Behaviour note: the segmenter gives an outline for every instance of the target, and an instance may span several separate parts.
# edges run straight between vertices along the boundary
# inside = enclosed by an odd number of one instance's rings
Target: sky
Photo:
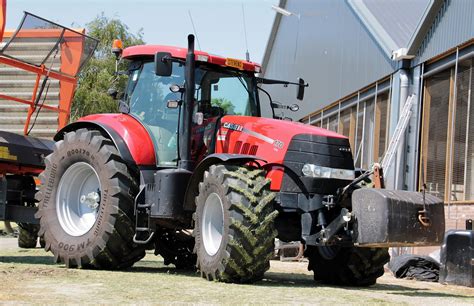
[[[274,18],[276,13],[271,8],[271,4],[277,4],[278,0],[151,0],[94,0],[7,0],[7,29],[15,29],[20,23],[24,10],[65,26],[77,28],[82,27],[102,12],[108,17],[116,17],[123,21],[134,34],[143,28],[144,39],[146,43],[179,46],[185,47],[187,34],[194,33],[190,15],[196,29],[198,43],[196,47],[210,53],[235,58],[245,58],[246,42],[244,31],[244,15],[247,35],[248,48],[251,60],[261,63]]]

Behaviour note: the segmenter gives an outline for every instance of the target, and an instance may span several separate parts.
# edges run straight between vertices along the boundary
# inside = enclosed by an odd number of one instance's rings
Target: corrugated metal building
[[[281,0],[279,6],[286,14],[277,13],[264,57],[263,66],[265,77],[291,80],[302,76],[310,85],[298,113],[285,114],[303,122],[337,131],[349,137],[357,167],[367,168],[382,157],[399,118],[400,111],[409,95],[416,95],[416,102],[403,145],[386,177],[388,187],[409,190],[420,190],[424,182],[429,192],[445,200],[447,228],[465,228],[465,219],[474,218],[474,104],[472,90],[473,85],[474,35],[474,0],[459,0]],[[267,86],[274,99],[289,104],[295,102],[294,92],[280,87]],[[270,109],[263,113],[269,115]]]

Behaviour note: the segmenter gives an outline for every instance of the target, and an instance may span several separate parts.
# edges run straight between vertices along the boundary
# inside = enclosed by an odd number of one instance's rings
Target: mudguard
[[[211,165],[219,163],[234,163],[243,164],[254,161],[260,161],[266,164],[265,160],[253,155],[237,154],[233,154],[215,153],[217,154],[212,154],[203,159],[196,167],[193,172],[192,176],[189,181],[186,190],[184,205],[184,210],[190,211],[194,211],[195,205],[194,198],[197,196],[199,183],[202,179],[204,173]]]
[[[63,139],[65,133],[83,128],[96,129],[108,136],[112,140],[123,160],[129,165],[135,165],[140,167],[147,166],[155,167],[156,161],[153,143],[147,131],[143,125],[130,115],[124,114],[98,114],[84,117],[73,123],[66,126],[58,132],[54,138],[55,142]]]

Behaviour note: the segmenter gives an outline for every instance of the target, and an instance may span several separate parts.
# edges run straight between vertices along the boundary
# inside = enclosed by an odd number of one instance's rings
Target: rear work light
[[[355,174],[354,170],[346,169],[331,168],[327,167],[319,166],[312,164],[305,164],[302,169],[302,174],[307,177],[322,178],[333,179],[348,180],[352,180],[355,178]]]

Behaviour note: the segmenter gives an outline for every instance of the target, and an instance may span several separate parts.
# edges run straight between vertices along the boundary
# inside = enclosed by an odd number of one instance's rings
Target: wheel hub
[[[101,187],[99,177],[94,168],[89,164],[85,162],[78,162],[73,164],[65,171],[60,180],[58,186],[56,202],[56,211],[59,222],[63,230],[68,234],[72,236],[81,236],[87,233],[93,227],[96,222],[101,199],[100,194]]]
[[[87,196],[85,195],[81,195],[80,200],[81,204],[85,204],[86,205],[90,208],[92,209],[96,209],[99,205],[100,201],[100,197],[98,193],[96,192],[90,192]]]
[[[205,202],[203,210],[202,227],[202,236],[204,247],[207,253],[211,256],[215,255],[218,251],[221,245],[223,239],[224,225],[224,214],[222,201],[218,194],[212,192],[207,198]]]

